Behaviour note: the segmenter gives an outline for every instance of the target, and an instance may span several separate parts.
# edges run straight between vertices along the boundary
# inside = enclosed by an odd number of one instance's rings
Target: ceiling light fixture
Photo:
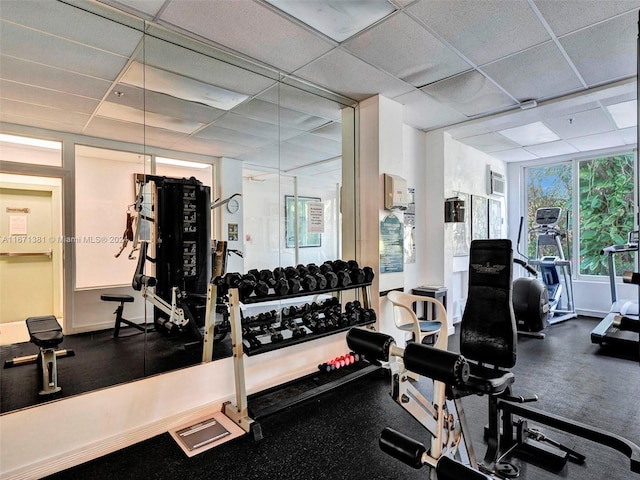
[[[612,105],[606,107],[616,124],[617,128],[621,129],[636,126],[637,124],[637,100],[633,100]]]
[[[162,157],[156,157],[156,163],[182,167],[203,169],[211,166],[210,164],[188,161],[168,158]]]
[[[0,142],[4,142],[17,144],[38,147],[51,149],[56,150],[61,150],[61,142],[55,141],[51,141],[27,137],[18,136],[7,134],[0,134]]]
[[[250,97],[246,95],[229,90],[158,68],[143,65],[134,61],[120,81],[125,84],[168,95],[181,99],[210,106],[227,112]]]
[[[539,121],[521,126],[498,131],[498,133],[515,142],[522,146],[528,146],[560,140],[560,137],[552,131],[543,123]]]

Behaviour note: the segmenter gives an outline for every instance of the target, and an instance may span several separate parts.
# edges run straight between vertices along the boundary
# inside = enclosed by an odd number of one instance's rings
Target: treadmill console
[[[552,228],[557,226],[559,220],[561,215],[561,207],[546,207],[544,208],[537,208],[535,218],[535,223],[537,226],[546,227]]]

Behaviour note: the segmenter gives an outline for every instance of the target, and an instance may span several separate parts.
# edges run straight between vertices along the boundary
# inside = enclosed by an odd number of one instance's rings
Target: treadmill
[[[615,260],[615,255],[627,252],[638,252],[639,231],[629,232],[627,244],[613,245],[605,248],[600,252],[608,255],[609,275],[612,302],[612,306],[608,315],[591,331],[591,342],[595,344],[624,344],[634,346],[638,346],[639,343],[638,334],[632,331],[626,330],[622,330],[614,323],[615,317],[621,315],[634,320],[640,322],[638,311],[638,300],[619,300],[617,294]]]

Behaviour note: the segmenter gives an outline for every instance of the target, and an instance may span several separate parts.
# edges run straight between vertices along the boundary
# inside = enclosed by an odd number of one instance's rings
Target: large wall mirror
[[[344,158],[344,144],[354,144],[354,102],[323,91],[255,63],[241,59],[130,15],[94,2],[42,2],[5,2],[0,10],[1,98],[0,114],[0,410],[4,413],[231,355],[230,340],[222,327],[209,357],[203,350],[202,313],[194,314],[196,328],[158,329],[158,307],[131,285],[145,247],[149,259],[161,254],[170,259],[178,255],[166,247],[173,235],[167,227],[172,221],[189,222],[201,233],[197,267],[208,263],[206,288],[215,267],[216,246],[224,242],[226,271],[241,272],[340,259],[345,246],[345,222],[355,202],[343,195],[353,178],[353,158]],[[30,339],[25,319],[52,315],[65,333],[59,348],[68,351],[56,359],[59,393],[42,395],[38,366],[31,361],[39,349]],[[296,215],[296,226],[304,225],[306,208],[292,208],[290,199],[310,199],[322,218],[322,228],[307,238],[303,234],[291,236],[286,216]],[[174,279],[175,261],[146,262],[144,274]],[[185,260],[190,252],[180,252],[179,290],[195,275]],[[185,200],[194,188],[204,194],[196,221],[195,203]],[[175,183],[180,186],[179,202],[166,194]],[[125,320],[117,331],[116,314],[120,306]],[[159,219],[177,203],[181,206],[167,218]]]

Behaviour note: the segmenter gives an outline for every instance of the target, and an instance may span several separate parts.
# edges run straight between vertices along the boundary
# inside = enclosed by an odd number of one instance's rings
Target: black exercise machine
[[[483,461],[477,465],[479,470],[506,478],[514,478],[519,475],[518,468],[503,460],[516,455],[533,460],[554,471],[562,469],[568,460],[578,463],[584,462],[585,456],[547,437],[528,424],[529,420],[566,432],[612,448],[630,457],[630,472],[640,473],[640,447],[625,438],[585,424],[526,406],[525,403],[537,401],[537,396],[523,397],[511,394],[515,376],[511,369],[516,362],[517,328],[512,306],[512,281],[513,255],[510,239],[473,240],[470,251],[469,293],[460,328],[460,355],[450,354],[440,357],[443,352],[431,354],[427,345],[412,346],[403,352],[405,368],[445,383],[447,399],[456,405],[459,420],[453,430],[429,431],[436,441],[453,434],[464,440],[469,454],[469,468],[473,470],[475,460],[460,399],[469,395],[486,395],[488,399],[488,425],[484,428],[487,448]],[[441,458],[433,454],[433,443],[428,455],[419,442],[409,440],[393,431],[385,430],[381,444],[384,450],[415,468],[425,463],[435,467]],[[365,356],[386,360],[390,357],[384,354],[396,355],[396,349],[370,337],[360,342],[352,342],[352,330],[346,340],[354,351],[364,350]],[[398,395],[396,382],[392,382],[392,397]],[[445,450],[446,456],[454,452]],[[390,336],[386,343],[393,343]]]
[[[57,358],[71,357],[75,355],[74,351],[69,349],[57,349],[64,339],[62,328],[54,315],[45,316],[30,317],[26,319],[26,325],[29,333],[30,341],[40,348],[38,354],[24,356],[5,361],[4,368],[37,363],[41,388],[38,395],[44,396],[51,395],[59,392],[63,389],[57,384]]]

